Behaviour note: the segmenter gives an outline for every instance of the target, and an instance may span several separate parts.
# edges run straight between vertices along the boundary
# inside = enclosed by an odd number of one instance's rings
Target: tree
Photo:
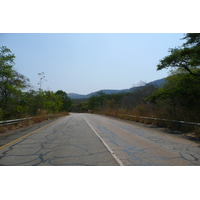
[[[199,107],[200,105],[199,101],[200,97],[200,78],[195,77],[189,74],[178,74],[167,77],[167,81],[163,86],[163,88],[158,89],[155,93],[148,97],[148,99],[152,102],[156,102],[156,100],[161,99],[159,100],[166,99],[170,99],[173,104],[177,106],[181,106],[186,108],[195,109]]]
[[[102,91],[100,91],[90,97],[89,99],[88,106],[89,104],[89,109],[94,110],[98,110],[99,107],[102,107],[105,101],[106,94]]]
[[[13,69],[15,56],[11,51],[11,50],[4,46],[3,45],[0,49],[0,105],[3,111],[4,115],[4,117],[9,118],[11,114],[15,110],[19,103],[21,95],[22,95],[22,90],[29,86],[28,84],[29,80],[29,79],[24,76]]]
[[[97,97],[98,97],[100,106],[102,106],[104,102],[105,98],[105,94],[106,96],[105,92],[101,91],[100,91],[96,93]]]
[[[14,54],[11,54],[11,52],[7,47],[3,46],[0,51],[0,91],[1,103],[3,103],[7,102],[9,94],[10,85],[8,83],[13,77],[13,70],[12,68],[14,64],[14,58],[15,58]]]
[[[45,114],[49,113],[48,114],[56,113],[62,110],[63,102],[62,103],[62,98],[55,93],[51,91],[45,91],[41,90],[37,91],[31,90],[29,91],[24,93],[23,98],[23,104],[26,109],[27,114],[32,116]]]
[[[142,104],[146,103],[146,98],[154,93],[154,92],[159,88],[151,84],[147,84],[143,82],[139,84],[137,88],[133,89],[131,93],[129,93],[125,96],[124,97],[121,104],[123,108],[125,108],[129,109],[134,108]]]
[[[42,84],[46,81],[47,81],[45,78],[45,74],[43,71],[42,73],[38,73],[40,79],[38,85],[39,85],[39,89],[41,92],[42,88],[41,90],[42,87]]]
[[[156,106],[156,108],[161,108],[165,111],[165,115],[170,115],[172,119],[182,120],[189,121],[196,121],[198,122],[200,118],[200,101],[199,103],[200,95],[200,77],[198,76],[194,76],[189,73],[181,73],[183,74],[178,73],[180,74],[175,74],[171,76],[167,77],[167,81],[164,83],[163,87],[157,90],[154,94],[150,95],[147,99],[148,100]]]
[[[48,111],[48,113],[55,113],[61,110],[61,109],[63,105],[62,99],[53,92],[51,91],[45,91],[43,92],[44,102],[44,108],[42,108],[46,111]]]
[[[69,111],[70,108],[72,104],[72,101],[70,97],[68,97],[67,93],[61,90],[59,90],[54,94],[57,96],[61,98],[62,106],[60,109],[60,111]]]
[[[169,49],[170,55],[167,56],[163,58],[157,66],[157,70],[161,70],[161,69],[170,67],[174,68],[178,68],[181,71],[189,72],[191,75],[196,76],[200,76],[200,33],[187,33],[184,38],[181,38],[187,40],[182,46],[182,47],[177,48]]]

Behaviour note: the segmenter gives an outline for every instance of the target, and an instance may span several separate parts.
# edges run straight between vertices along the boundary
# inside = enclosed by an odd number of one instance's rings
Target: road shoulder
[[[38,123],[25,127],[12,131],[8,132],[9,133],[0,134],[0,147],[1,147],[21,137],[25,135],[30,132],[32,132],[40,128],[53,122],[58,120],[59,119],[63,117],[58,117],[60,118],[57,118],[46,120],[42,122]]]

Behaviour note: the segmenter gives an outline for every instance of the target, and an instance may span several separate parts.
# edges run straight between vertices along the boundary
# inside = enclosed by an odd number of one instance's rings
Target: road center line
[[[94,129],[91,125],[85,118],[83,115],[81,115],[83,118],[91,128],[97,136],[102,142],[104,144],[107,149],[111,154],[120,166],[124,166],[124,165],[121,161],[115,154],[111,149],[106,143]]]
[[[19,140],[24,138],[32,134],[33,133],[38,131],[48,126],[57,121],[58,121],[58,119],[44,126],[29,133],[15,140],[0,147],[0,149],[1,149],[13,143],[18,141]]]

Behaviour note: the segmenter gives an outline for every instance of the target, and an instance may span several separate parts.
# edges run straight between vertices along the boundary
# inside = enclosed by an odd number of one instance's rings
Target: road
[[[8,144],[0,143],[0,165],[3,166],[196,166],[200,165],[200,143],[188,140],[177,135],[164,132],[160,129],[144,126],[138,123],[130,122],[94,114],[77,114],[73,113],[68,116],[61,118],[32,132],[24,131],[23,136],[17,139],[10,136],[10,140]]]

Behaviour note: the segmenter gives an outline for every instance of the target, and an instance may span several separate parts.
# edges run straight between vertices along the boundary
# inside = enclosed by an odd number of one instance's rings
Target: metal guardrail
[[[154,120],[161,121],[170,122],[183,124],[194,125],[200,126],[200,123],[188,122],[182,121],[172,120],[164,119],[156,118],[146,117],[140,116],[126,115],[122,115],[124,116],[137,118],[146,119]]]
[[[149,117],[139,116],[129,115],[121,114],[117,114],[118,117],[124,116],[127,117],[137,118],[144,119],[154,120],[157,121],[155,120],[160,121],[171,122],[175,123],[179,123],[183,125],[187,125],[185,124],[196,126],[194,125],[199,126],[200,126],[200,123],[190,122],[183,121],[173,120],[164,119],[156,118]],[[114,115],[109,115],[112,116],[116,116],[116,114]]]
[[[32,119],[33,118],[23,118],[21,119],[17,119],[4,121],[0,121],[0,126],[9,125],[16,124],[22,121],[24,121]]]
[[[35,118],[37,117],[29,117],[31,118],[26,118],[16,119],[12,120],[0,121],[0,126],[10,125],[20,123],[21,121],[25,121],[30,120]],[[50,115],[40,116],[42,117],[46,117],[55,116],[58,114],[54,115]]]

